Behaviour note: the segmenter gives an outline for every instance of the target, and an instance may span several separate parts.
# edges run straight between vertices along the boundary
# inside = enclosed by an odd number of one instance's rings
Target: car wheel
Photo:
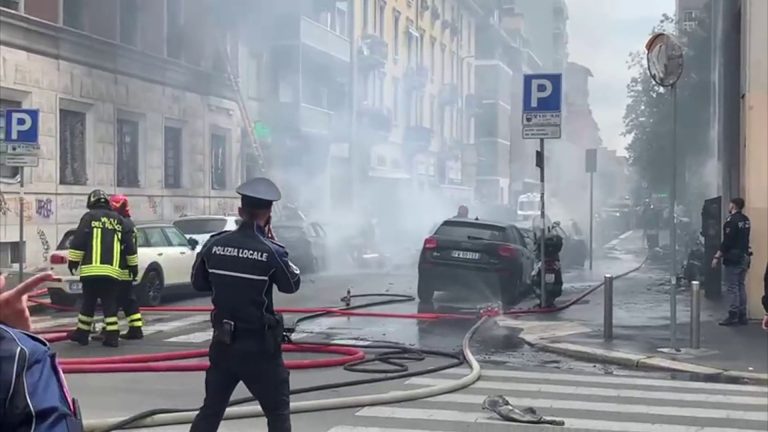
[[[71,294],[59,289],[49,289],[48,293],[50,298],[51,303],[54,305],[68,307],[73,307],[77,305],[78,301],[78,296]]]
[[[152,269],[146,271],[138,288],[137,296],[139,301],[142,306],[159,306],[162,301],[162,292],[164,288],[164,284],[162,276],[158,270]]]
[[[431,303],[433,300],[435,291],[433,286],[429,283],[419,278],[417,285],[417,293],[419,301],[422,302]]]
[[[521,292],[524,287],[522,280],[519,278],[515,281],[511,281],[503,285],[501,290],[500,297],[501,302],[504,306],[508,306],[515,305],[518,301],[520,297]]]

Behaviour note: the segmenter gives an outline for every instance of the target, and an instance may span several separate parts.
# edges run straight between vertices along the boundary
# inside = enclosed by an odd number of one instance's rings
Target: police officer
[[[83,290],[83,299],[76,329],[68,334],[69,339],[82,345],[88,344],[97,301],[101,300],[104,318],[105,334],[103,345],[116,348],[119,344],[119,333],[116,298],[117,292],[117,284],[121,277],[120,260],[124,253],[130,277],[135,280],[138,272],[138,258],[132,231],[128,231],[124,219],[111,209],[108,195],[102,190],[97,189],[90,193],[87,200],[88,211],[82,218],[71,242],[68,257],[68,267],[72,275],[79,267]]]
[[[274,312],[272,286],[284,293],[295,293],[300,287],[299,270],[288,259],[288,253],[282,245],[276,242],[270,228],[272,203],[282,198],[280,192],[274,183],[265,178],[254,178],[239,186],[236,191],[242,197],[239,214],[243,221],[235,231],[214,234],[204,245],[197,257],[192,273],[192,285],[195,290],[212,292],[213,311],[211,317],[214,333],[209,352],[210,365],[205,378],[205,400],[191,427],[191,432],[209,432],[217,430],[235,388],[241,380],[260,404],[267,419],[269,432],[290,432],[289,374],[284,365],[281,350],[283,334],[282,317]]]
[[[718,324],[725,326],[748,325],[746,304],[747,305],[745,282],[746,274],[749,267],[750,254],[749,241],[751,227],[749,218],[742,212],[745,205],[744,198],[735,198],[730,201],[729,210],[730,215],[725,221],[723,229],[723,238],[720,248],[713,258],[712,267],[715,268],[721,260],[724,268],[725,281],[730,298],[730,305],[727,317]]]

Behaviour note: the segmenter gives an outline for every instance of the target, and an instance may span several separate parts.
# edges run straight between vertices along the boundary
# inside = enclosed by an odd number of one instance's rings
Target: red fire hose
[[[96,373],[141,372],[180,372],[205,371],[209,365],[208,361],[188,362],[170,362],[176,360],[185,360],[204,357],[208,356],[208,349],[162,353],[94,358],[86,358],[64,359],[59,361],[62,371],[69,374]],[[320,353],[325,354],[338,354],[342,357],[302,360],[286,360],[285,365],[289,369],[326,368],[340,366],[365,359],[365,353],[358,349],[350,347],[290,344],[284,344],[282,348],[283,352]]]

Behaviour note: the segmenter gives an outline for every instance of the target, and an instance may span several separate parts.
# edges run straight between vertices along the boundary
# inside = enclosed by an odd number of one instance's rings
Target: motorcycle
[[[562,266],[560,260],[559,255],[563,247],[563,240],[561,236],[555,233],[550,229],[548,234],[545,239],[544,252],[544,280],[546,296],[546,303],[540,306],[547,308],[554,307],[554,301],[562,295],[563,282],[562,273]],[[534,267],[532,274],[532,282],[534,292],[538,298],[541,298],[541,275],[542,264],[540,259]]]

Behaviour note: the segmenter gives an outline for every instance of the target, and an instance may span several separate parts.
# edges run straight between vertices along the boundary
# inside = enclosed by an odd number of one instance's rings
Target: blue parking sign
[[[39,135],[39,110],[35,109],[5,109],[5,133],[4,141],[7,143],[24,143],[37,144]]]
[[[523,108],[523,112],[535,113],[538,112],[560,112],[562,101],[562,74],[524,74]]]

